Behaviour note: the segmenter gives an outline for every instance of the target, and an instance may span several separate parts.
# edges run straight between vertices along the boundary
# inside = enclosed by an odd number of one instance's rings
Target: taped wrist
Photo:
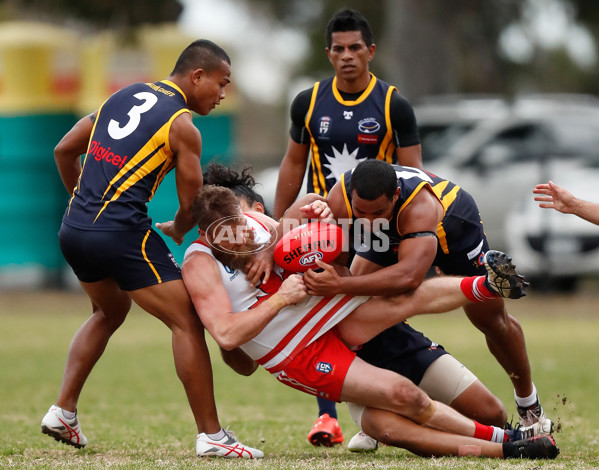
[[[275,309],[280,310],[286,306],[287,306],[287,302],[285,300],[280,294],[276,293],[274,294],[268,298],[268,302],[272,304]]]

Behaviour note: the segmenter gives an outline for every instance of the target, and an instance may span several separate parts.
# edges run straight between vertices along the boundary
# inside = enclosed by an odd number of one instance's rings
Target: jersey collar
[[[344,100],[337,87],[337,76],[333,77],[332,86],[333,93],[335,97],[340,104],[351,106],[352,105],[356,105],[364,101],[369,95],[372,91],[376,83],[376,78],[374,74],[370,73],[371,78],[369,83],[367,87],[359,97],[357,100],[350,100],[348,101]]]
[[[167,80],[161,80],[161,82],[173,88],[179,92],[182,95],[184,99],[186,104],[187,104],[187,98],[185,94],[180,88],[179,86],[169,80]]]

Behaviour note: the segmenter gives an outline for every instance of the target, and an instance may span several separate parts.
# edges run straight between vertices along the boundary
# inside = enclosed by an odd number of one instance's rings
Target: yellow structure
[[[77,52],[77,36],[69,31],[42,23],[23,22],[0,23],[0,113],[4,114],[50,112],[71,110],[77,96],[78,87]]]
[[[137,30],[132,38],[123,39],[110,32],[104,32],[83,40],[81,44],[81,86],[76,108],[79,115],[94,111],[110,94],[131,83],[142,81],[156,81],[166,78],[171,72],[179,55],[185,47],[196,39],[183,33],[175,23],[142,27]],[[215,110],[215,114],[231,112],[235,107],[234,87],[228,88],[226,100]]]

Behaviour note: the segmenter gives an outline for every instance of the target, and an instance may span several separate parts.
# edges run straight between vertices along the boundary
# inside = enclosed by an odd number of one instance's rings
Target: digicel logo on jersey
[[[126,156],[123,157],[111,151],[111,147],[105,148],[97,141],[93,140],[90,145],[88,154],[93,155],[96,161],[106,160],[105,161],[121,168],[122,168],[128,157]]]

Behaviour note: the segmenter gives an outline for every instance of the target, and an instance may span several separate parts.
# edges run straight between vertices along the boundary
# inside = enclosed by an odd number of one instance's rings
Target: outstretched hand
[[[573,213],[574,211],[576,198],[566,190],[549,181],[548,183],[539,184],[533,189],[533,193],[541,196],[534,196],[535,201],[540,202],[539,207],[544,208],[552,208],[563,213]]]
[[[173,220],[162,223],[157,222],[155,225],[163,234],[173,239],[173,240],[177,245],[181,245],[184,240],[184,235],[185,234],[181,235],[175,232],[174,227],[174,222]]]
[[[316,200],[309,204],[300,207],[300,211],[309,219],[318,219],[324,222],[331,221],[333,218],[333,214],[331,210],[326,202],[322,200]]]

